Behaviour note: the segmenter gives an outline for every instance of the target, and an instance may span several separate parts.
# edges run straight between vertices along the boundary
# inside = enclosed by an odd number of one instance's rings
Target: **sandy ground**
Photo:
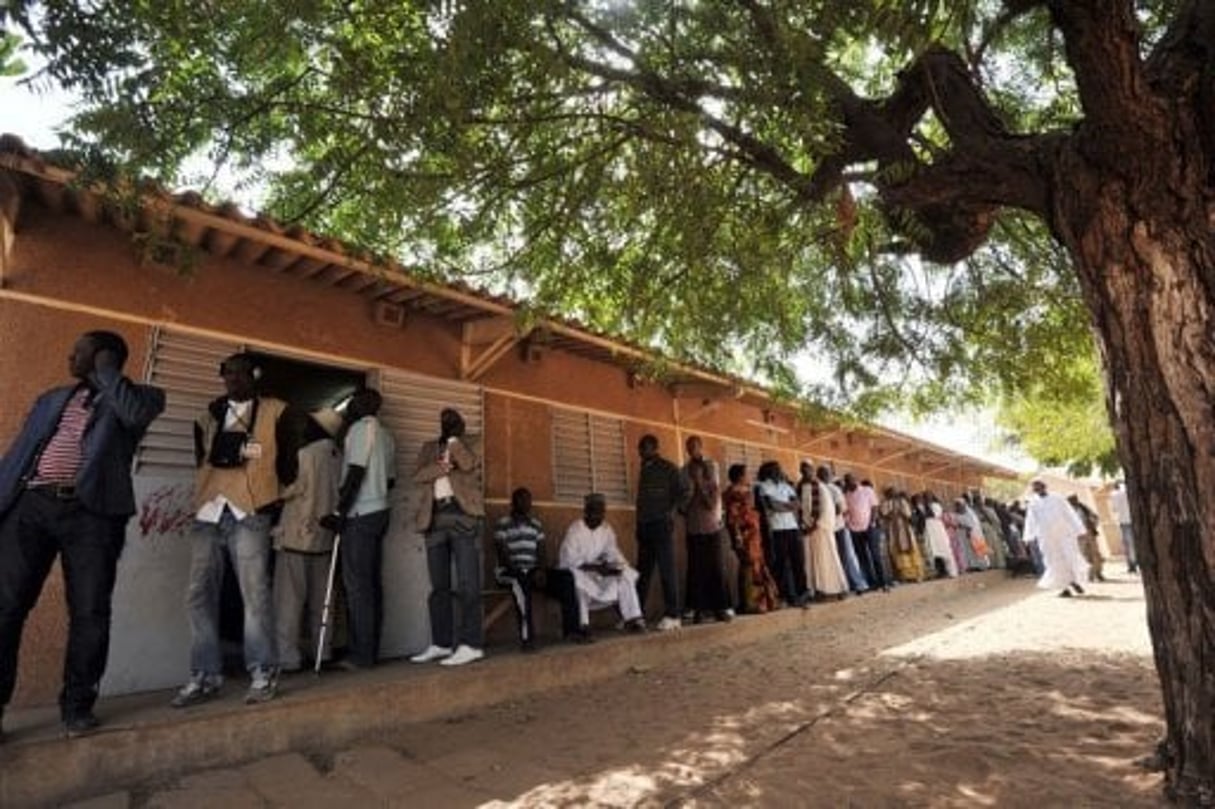
[[[591,689],[554,692],[448,720],[418,724],[352,749],[188,776],[129,796],[133,806],[303,806],[280,787],[264,787],[271,769],[308,766],[320,785],[307,792],[320,804],[407,806],[959,806],[1161,806],[1159,777],[1137,770],[1132,760],[1148,752],[1162,732],[1159,697],[1144,620],[1143,594],[1136,578],[1117,576],[1085,597],[1065,600],[1036,590],[1027,580],[999,581],[979,591],[949,594],[906,611],[878,593],[853,602],[841,617],[820,627],[777,635],[747,646],[705,652],[692,661],[605,680]]]

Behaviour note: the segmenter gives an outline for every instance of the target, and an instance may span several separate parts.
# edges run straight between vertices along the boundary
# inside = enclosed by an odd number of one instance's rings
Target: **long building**
[[[696,433],[719,464],[746,463],[753,474],[761,459],[777,459],[789,471],[805,458],[909,490],[932,489],[944,498],[1014,472],[892,431],[835,420],[811,424],[759,386],[702,368],[664,362],[661,377],[649,372],[660,358],[640,347],[560,319],[525,319],[514,302],[465,287],[426,282],[393,263],[375,261],[334,240],[241,214],[235,205],[212,207],[195,194],[172,195],[156,189],[117,196],[84,182],[73,169],[55,166],[11,135],[0,137],[0,443],[6,447],[38,392],[66,380],[66,357],[78,333],[103,327],[123,333],[132,348],[127,373],[166,388],[169,404],[140,447],[134,472],[139,509],[129,526],[115,593],[111,655],[103,692],[125,693],[175,686],[187,675],[189,634],[184,606],[193,468],[191,422],[222,389],[217,363],[239,349],[261,354],[267,390],[303,408],[334,404],[362,383],[378,388],[386,401],[383,416],[398,440],[399,479],[408,481],[420,442],[436,434],[440,408],[455,405],[484,440],[484,487],[492,519],[505,511],[514,487],[529,486],[550,535],[559,536],[589,490],[603,491],[626,553],[632,553],[633,501],[639,436],[655,434],[664,455],[680,463],[686,437]],[[422,537],[410,527],[415,491],[404,485],[385,547],[385,656],[400,656],[425,646],[429,638],[425,604],[428,585]],[[58,688],[66,625],[62,586],[56,573],[26,627],[16,704],[49,703]]]

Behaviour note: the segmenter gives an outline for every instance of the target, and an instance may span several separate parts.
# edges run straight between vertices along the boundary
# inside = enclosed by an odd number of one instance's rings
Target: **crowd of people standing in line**
[[[556,567],[545,569],[542,523],[530,512],[531,493],[523,488],[513,493],[511,513],[500,520],[495,530],[499,564],[496,580],[512,588],[523,650],[535,648],[531,593],[543,590],[563,601],[563,636],[578,642],[590,641],[589,609],[616,605],[623,629],[647,631],[642,614],[655,566],[661,583],[662,615],[651,628],[667,632],[689,622],[732,621],[737,612],[762,613],[784,607],[808,607],[814,600],[835,600],[904,584],[998,568],[1035,573],[1044,587],[1063,580],[1066,595],[1083,590],[1080,581],[1103,580],[1096,514],[1077,500],[1048,496],[1043,481],[1034,480],[1034,496],[1026,503],[1003,504],[972,490],[945,507],[931,491],[909,495],[888,485],[880,498],[871,482],[849,473],[837,479],[829,466],[802,462],[798,481],[787,478],[777,461],[764,461],[751,479],[745,464],[730,465],[723,484],[715,461],[704,454],[702,438],[693,435],[686,441],[687,461],[681,468],[660,455],[658,439],[648,434],[639,441],[640,468],[636,504],[637,567],[628,564],[606,519],[603,495],[588,494],[583,516],[567,529]],[[677,513],[685,520],[686,575],[682,600],[676,573],[674,536]],[[1065,525],[1042,510],[1062,503],[1070,516]]]
[[[1081,581],[1102,576],[1095,515],[1083,505],[1049,494],[1040,480],[1026,506],[1001,504],[972,491],[946,507],[930,491],[909,496],[889,486],[880,498],[870,481],[804,461],[795,482],[772,459],[759,465],[752,478],[744,465],[731,465],[724,478],[697,435],[688,438],[682,467],[661,456],[657,437],[645,434],[639,441],[635,566],[620,549],[602,494],[587,493],[582,515],[567,527],[552,567],[527,488],[513,491],[510,512],[495,524],[496,580],[511,591],[523,650],[535,649],[534,593],[547,592],[561,602],[563,637],[581,643],[592,641],[590,611],[614,606],[625,631],[647,632],[644,610],[657,568],[663,612],[652,628],[671,632],[687,622],[732,621],[736,612],[761,613],[965,572],[1020,565],[1032,567],[1043,585],[1083,593]],[[275,698],[280,674],[327,663],[334,653],[327,631],[335,570],[340,569],[348,619],[346,655],[333,664],[356,670],[378,663],[383,616],[382,545],[388,529],[396,471],[394,438],[379,420],[380,393],[360,388],[338,411],[301,412],[260,391],[258,357],[238,352],[219,365],[226,393],[210,402],[194,423],[196,470],[186,608],[191,637],[187,680],[170,702],[183,709],[219,696],[225,676],[219,624],[225,557],[235,572],[243,606],[243,658],[250,680],[245,702],[260,703]],[[89,733],[99,725],[93,710],[108,654],[111,600],[127,522],[136,510],[131,475],[133,457],[147,427],[165,409],[165,392],[122,375],[128,348],[120,334],[94,330],[79,337],[68,360],[74,382],[43,394],[0,464],[0,720],[14,689],[21,631],[57,555],[63,567],[70,624],[59,709],[67,736]],[[482,582],[484,522],[480,437],[468,434],[462,414],[448,407],[440,413],[437,439],[422,444],[409,482],[420,489],[412,524],[424,537],[429,581],[430,644],[409,660],[461,666],[483,658]],[[686,567],[681,597],[674,546],[678,516],[685,527]]]

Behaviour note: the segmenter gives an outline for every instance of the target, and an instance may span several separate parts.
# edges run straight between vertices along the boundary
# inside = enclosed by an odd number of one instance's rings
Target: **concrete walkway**
[[[895,589],[890,595],[874,594],[841,602],[687,628],[673,633],[624,636],[604,631],[592,646],[551,645],[530,656],[496,648],[480,663],[454,670],[393,661],[368,672],[296,675],[283,679],[281,699],[260,706],[242,705],[244,683],[231,683],[220,700],[180,712],[167,707],[169,692],[103,700],[97,708],[104,728],[92,736],[68,741],[60,737],[54,709],[15,711],[5,717],[9,739],[0,749],[0,805],[5,807],[55,805],[87,798],[83,806],[109,807],[144,806],[333,806],[339,801],[359,800],[361,805],[473,806],[487,798],[483,790],[471,789],[459,773],[473,765],[484,767],[487,754],[472,745],[444,751],[450,758],[441,769],[404,755],[392,746],[375,743],[439,718],[464,716],[527,697],[688,661],[716,650],[732,649],[790,632],[817,631],[858,619],[875,610],[888,617],[914,613],[959,596],[985,589],[1007,589],[1010,600],[1026,597],[1033,585],[993,572]],[[525,757],[523,762],[503,759],[501,773],[506,788],[534,783],[544,775]],[[156,784],[173,786],[157,792]]]

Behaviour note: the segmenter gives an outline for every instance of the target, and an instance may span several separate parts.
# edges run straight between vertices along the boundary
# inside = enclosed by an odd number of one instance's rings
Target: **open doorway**
[[[288,403],[288,413],[283,416],[283,422],[289,421],[296,414],[306,414],[322,408],[342,408],[354,392],[367,384],[367,372],[291,358],[265,351],[249,350],[263,371],[257,385],[259,395],[275,397]],[[221,596],[220,635],[224,646],[225,668],[231,671],[243,671],[243,603],[232,563],[227,559]],[[292,430],[279,430],[279,457],[285,462],[279,465],[280,476],[288,484],[294,477],[295,457],[299,447],[298,435]]]
[[[285,401],[293,408],[308,412],[324,407],[336,407],[342,404],[358,389],[366,384],[367,378],[366,372],[294,359],[259,351],[250,351],[262,368],[262,377],[259,381],[259,392],[263,395],[276,397]]]

